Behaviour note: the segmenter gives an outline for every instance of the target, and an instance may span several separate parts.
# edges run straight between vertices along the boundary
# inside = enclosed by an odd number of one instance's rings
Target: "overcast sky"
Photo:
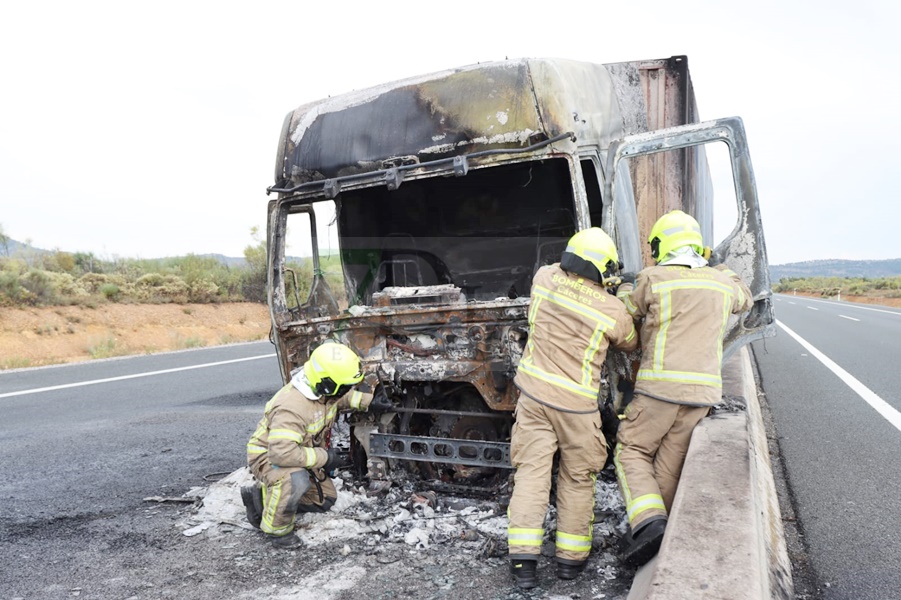
[[[303,103],[405,77],[508,57],[556,57],[603,63],[687,55],[702,119],[739,115],[745,120],[761,203],[771,264],[826,258],[878,259],[899,257],[901,90],[899,73],[901,9],[891,0],[742,2],[650,0],[528,3],[479,1],[395,3],[193,1],[117,2],[31,0],[1,3],[0,22],[0,225],[8,236],[47,249],[93,252],[101,258],[143,258],[210,253],[241,257],[254,225],[265,231],[266,187],[272,184],[276,147],[284,115]]]

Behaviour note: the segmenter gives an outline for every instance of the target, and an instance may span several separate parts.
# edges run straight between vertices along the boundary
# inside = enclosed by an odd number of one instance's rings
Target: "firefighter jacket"
[[[722,390],[721,370],[723,337],[730,315],[748,310],[752,305],[752,296],[749,289],[734,272],[723,265],[692,268],[683,265],[652,266],[638,273],[635,284],[622,284],[617,294],[637,323],[642,319],[641,334],[642,354],[634,392],[669,402],[694,406],[709,406],[721,402]]]
[[[609,346],[628,352],[637,348],[638,337],[633,322],[622,302],[607,292],[603,286],[592,281],[565,271],[556,263],[539,269],[533,279],[529,312],[529,338],[518,367],[514,382],[521,391],[538,402],[559,410],[578,413],[597,412],[601,370]]]
[[[247,445],[248,465],[260,464],[265,461],[277,468],[321,468],[328,460],[326,433],[330,431],[339,410],[348,409],[366,411],[374,395],[356,389],[338,399],[329,399],[326,403],[319,400],[303,378],[301,373],[274,395],[265,406],[264,414]]]

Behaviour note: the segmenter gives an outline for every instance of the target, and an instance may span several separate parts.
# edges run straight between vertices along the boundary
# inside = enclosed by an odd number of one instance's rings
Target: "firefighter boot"
[[[636,567],[643,565],[649,561],[658,551],[664,535],[667,520],[663,519],[656,519],[639,529],[637,533],[627,536],[627,545],[621,559],[627,566]]]
[[[557,577],[561,579],[568,580],[574,579],[584,570],[587,563],[587,560],[580,561],[557,558]]]
[[[295,549],[300,547],[304,544],[302,541],[293,531],[285,535],[278,536],[270,534],[266,535],[273,547],[286,550]]]
[[[523,589],[529,589],[537,586],[537,560],[523,559],[511,559],[510,570],[513,575],[516,586]]]
[[[242,487],[240,491],[242,500],[246,510],[246,516],[249,523],[255,528],[259,528],[261,523],[263,511],[263,506],[262,489],[255,485]]]

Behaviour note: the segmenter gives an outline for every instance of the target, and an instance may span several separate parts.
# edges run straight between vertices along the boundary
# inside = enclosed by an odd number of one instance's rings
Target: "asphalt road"
[[[160,598],[181,595],[203,599],[228,597],[226,590],[251,590],[266,580],[295,586],[300,575],[252,534],[235,531],[222,538],[188,538],[172,533],[172,523],[181,513],[177,506],[147,506],[146,496],[178,496],[244,464],[244,446],[266,401],[281,382],[270,343],[265,342],[0,373],[0,598]],[[897,534],[901,521],[901,398],[897,356],[901,356],[901,311],[777,296],[777,315],[783,327],[777,337],[753,345],[808,552],[824,599],[883,599],[901,597],[901,546]],[[479,577],[480,588],[493,590],[487,597],[513,597],[503,562],[486,566],[484,559],[461,556],[455,547],[438,547],[425,560],[458,565],[463,557],[473,560],[457,576]],[[346,560],[357,570],[362,561],[375,574],[384,560],[354,551],[348,558],[334,548],[317,554],[309,569],[332,569]],[[402,597],[428,563],[412,561],[378,588],[387,597]],[[548,593],[571,592],[594,598],[600,590],[615,598],[614,590],[598,587],[599,578],[584,578]]]
[[[468,509],[486,510],[486,515],[503,514],[493,502],[469,502],[462,510],[453,498],[441,498],[442,520],[414,519],[413,487],[399,484],[384,497],[346,500],[360,504],[339,514],[324,516],[319,541],[307,540],[311,546],[288,552],[273,547],[258,531],[225,522],[187,535],[198,507],[178,501],[191,487],[206,486],[245,464],[244,447],[269,398],[281,382],[272,346],[266,342],[0,373],[0,600],[167,600],[173,598],[283,600],[313,596],[322,600],[418,598],[440,600],[532,600],[558,598],[625,599],[634,574],[615,560],[612,533],[602,538],[584,574],[574,581],[558,580],[548,554],[540,559],[541,587],[526,594],[512,587],[503,542],[506,531],[484,530],[493,519],[475,521]],[[432,532],[430,546],[412,546],[406,536],[417,526]],[[156,495],[171,498],[165,502],[144,501]],[[358,533],[362,524],[382,523]],[[342,523],[334,533],[327,524]]]
[[[776,295],[776,313],[779,324],[777,337],[752,344],[775,427],[797,518],[806,541],[809,557],[823,599],[881,600],[901,597],[901,378],[901,310],[796,297]]]
[[[272,346],[267,341],[214,348],[0,373],[0,533],[9,528],[84,515],[115,514],[140,506],[144,497],[178,495],[193,486],[207,485],[204,477],[220,472],[230,472],[245,464],[244,446],[260,415],[264,404],[282,384]]]

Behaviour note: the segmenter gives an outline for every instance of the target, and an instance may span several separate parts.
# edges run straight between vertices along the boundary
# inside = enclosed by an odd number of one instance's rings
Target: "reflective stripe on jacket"
[[[556,264],[540,268],[533,279],[529,312],[529,337],[514,382],[521,391],[536,400],[554,408],[575,412],[590,412],[598,410],[597,398],[599,392],[601,368],[609,346],[628,352],[637,348],[638,338],[632,320],[621,302],[611,295],[599,284],[564,271]]]
[[[680,265],[650,267],[637,274],[635,285],[622,284],[617,296],[624,301],[626,308],[636,321],[643,319],[641,326],[642,353],[635,391],[664,401],[697,406],[708,406],[720,402],[722,393],[721,369],[723,337],[730,315],[748,310],[752,304],[751,292],[736,274],[725,266],[690,268]]]
[[[267,402],[264,413],[247,445],[247,456],[248,464],[264,460],[277,467],[320,468],[327,462],[328,456],[325,446],[325,433],[331,429],[340,409],[367,410],[373,394],[353,390],[339,399],[331,399],[326,403],[308,398],[290,381]]]

